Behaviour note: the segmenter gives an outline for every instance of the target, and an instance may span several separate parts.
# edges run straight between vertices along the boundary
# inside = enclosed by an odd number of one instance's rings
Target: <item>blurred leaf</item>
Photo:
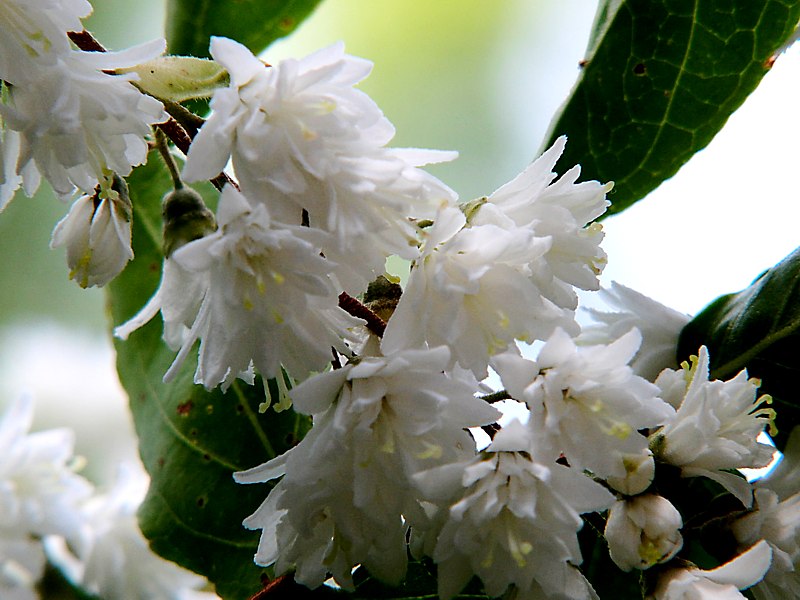
[[[546,146],[565,133],[569,139],[561,164],[567,165],[581,164],[583,178],[616,182],[607,215],[619,212],[639,200],[671,176],[699,150],[706,146],[767,73],[772,55],[793,31],[800,17],[800,3],[796,0],[751,0],[743,3],[724,0],[607,0],[601,4],[585,64],[569,99],[552,123]]]
[[[268,494],[268,485],[241,486],[233,482],[232,472],[255,466],[291,447],[307,431],[308,421],[292,412],[258,414],[258,404],[264,400],[264,387],[235,383],[225,395],[218,390],[210,394],[192,382],[196,357],[189,360],[175,380],[165,385],[161,378],[175,356],[161,340],[162,324],[159,317],[131,335],[126,342],[116,341],[118,376],[129,396],[143,462],[151,477],[151,485],[140,511],[140,525],[156,553],[210,578],[223,598],[247,598],[261,589],[261,570],[252,563],[260,532],[245,530],[241,521],[255,510]],[[157,155],[152,153],[148,164],[135,170],[128,180],[134,209],[134,259],[110,287],[108,299],[114,324],[124,322],[142,307],[159,284],[161,267],[160,199],[172,184]],[[210,205],[217,194],[209,185],[200,189]]]
[[[170,54],[209,57],[209,41],[211,36],[229,37],[243,44],[256,54],[276,40],[289,35],[314,9],[321,0],[167,0],[166,35]]]
[[[796,350],[800,345],[800,248],[774,267],[765,272],[748,288],[738,293],[722,296],[710,304],[685,327],[680,336],[678,355],[681,360],[697,353],[700,345],[705,344],[709,349],[712,378],[729,379],[746,367],[749,375],[762,379],[761,393],[772,394],[777,415],[778,436],[774,439],[781,450],[792,428],[800,422],[800,403],[794,382],[800,377],[800,353]]]

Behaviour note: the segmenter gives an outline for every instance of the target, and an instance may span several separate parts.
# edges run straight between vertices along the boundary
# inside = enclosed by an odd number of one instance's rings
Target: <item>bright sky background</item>
[[[503,12],[471,16],[468,6],[488,6],[471,0],[426,2],[365,2],[361,0],[328,0],[288,43],[272,48],[266,58],[273,63],[283,56],[303,54],[343,37],[350,52],[375,61],[375,71],[364,87],[372,94],[398,128],[398,143],[460,150],[462,159],[435,172],[468,198],[489,193],[520,171],[537,153],[550,117],[567,94],[578,71],[596,4],[585,0],[560,0],[556,3],[521,0],[505,2]],[[800,122],[796,114],[800,92],[800,49],[792,49],[779,59],[762,84],[717,137],[673,178],[633,208],[606,221],[604,247],[610,256],[603,282],[619,281],[681,311],[695,313],[720,294],[738,290],[799,245],[800,200],[795,174],[800,170]],[[28,322],[0,330],[0,405],[26,391],[38,398],[38,427],[65,425],[78,429],[79,450],[100,464],[94,475],[105,481],[119,456],[132,456],[131,431],[124,398],[116,383],[110,341],[95,330],[75,330],[64,324],[49,325],[51,317],[42,316],[35,327]],[[159,36],[160,18],[157,12],[152,20],[141,20],[139,29],[120,25],[116,39],[123,45]],[[477,112],[489,118],[476,133],[486,141],[476,149],[461,147],[459,134],[471,127]],[[445,46],[447,59],[427,65],[412,52]],[[429,108],[449,92],[467,96],[461,109]],[[472,42],[465,46],[452,41],[447,32],[460,27],[474,28]],[[487,40],[480,37],[487,18],[501,35]],[[365,20],[376,19],[374,29],[365,29],[355,16]],[[410,11],[416,11],[414,19],[399,20]],[[153,10],[159,10],[159,2],[147,2]],[[463,11],[444,12],[462,5]],[[572,165],[558,165],[562,172]]]

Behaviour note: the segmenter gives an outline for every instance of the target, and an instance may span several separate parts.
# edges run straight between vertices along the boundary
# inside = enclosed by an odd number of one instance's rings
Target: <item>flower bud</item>
[[[193,240],[206,236],[217,229],[215,216],[206,206],[200,194],[190,187],[181,187],[166,194],[162,201],[163,235],[163,254],[168,259],[174,251]]]
[[[65,246],[70,275],[81,287],[103,286],[119,274],[133,255],[131,244],[131,225],[132,209],[125,180],[115,174],[106,178],[92,196],[86,195],[76,200],[68,213],[54,228],[51,241],[51,248]]]
[[[625,470],[625,477],[607,477],[607,483],[621,493],[629,496],[640,494],[646,490],[650,485],[654,477],[655,471],[655,465],[652,453],[649,449],[646,449],[638,454],[625,454],[621,457]]]
[[[608,543],[611,558],[618,567],[626,572],[634,568],[646,569],[670,559],[682,548],[683,542],[680,530],[683,524],[680,513],[669,501],[660,496],[649,494],[627,500],[619,500],[610,510],[604,534]]]

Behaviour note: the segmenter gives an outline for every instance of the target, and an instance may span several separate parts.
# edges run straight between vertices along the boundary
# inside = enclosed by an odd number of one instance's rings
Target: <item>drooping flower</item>
[[[183,177],[190,182],[218,175],[230,158],[244,193],[253,200],[266,203],[275,220],[298,225],[305,209],[310,226],[332,233],[326,256],[347,252],[348,262],[367,282],[382,272],[385,255],[392,253],[408,256],[417,234],[409,218],[432,218],[440,202],[455,200],[455,193],[439,181],[417,167],[454,158],[455,154],[421,150],[384,148],[394,135],[394,129],[368,95],[354,88],[371,70],[371,62],[344,54],[343,44],[335,44],[300,60],[287,59],[269,68],[243,46],[232,40],[214,37],[211,42],[211,54],[231,75],[231,87],[216,91],[211,102],[213,112],[191,145]]]
[[[618,500],[610,509],[604,533],[612,560],[622,570],[627,572],[635,568],[643,570],[667,561],[680,551],[683,545],[683,540],[680,530],[683,526],[682,518],[678,510],[664,497],[652,494],[646,494],[627,499]]]
[[[132,208],[128,194],[127,183],[117,175],[104,179],[94,195],[85,195],[76,200],[68,213],[55,227],[52,235],[51,248],[65,246],[70,279],[74,279],[81,287],[103,286],[117,276],[133,257],[131,242],[131,228]]]
[[[776,493],[766,488],[757,488],[754,492],[754,505],[752,510],[734,522],[731,528],[740,546],[746,548],[763,539],[768,543],[772,550],[772,564],[764,579],[751,591],[758,600],[777,600],[800,597],[800,491],[781,501]]]
[[[113,75],[105,72],[135,65],[158,56],[164,50],[164,40],[156,41],[116,53],[84,52],[71,50],[56,57],[52,65],[39,66],[28,81],[11,89],[7,104],[0,103],[0,113],[5,127],[20,132],[20,145],[15,172],[23,177],[31,160],[60,196],[69,196],[77,187],[89,195],[109,170],[125,177],[133,167],[146,161],[147,145],[145,138],[151,132],[151,126],[168,118],[159,101],[138,91],[131,83],[135,75]],[[26,192],[33,187],[25,182]]]
[[[461,211],[453,207],[444,207],[438,214],[411,272],[407,286],[387,327],[382,343],[385,353],[400,349],[447,344],[453,349],[453,357],[462,367],[470,369],[479,377],[485,377],[490,356],[507,348],[517,339],[532,341],[549,335],[556,326],[566,327],[577,333],[577,326],[572,313],[563,311],[542,297],[537,287],[530,281],[531,265],[541,259],[547,248],[543,240],[537,240],[530,230],[522,228],[508,230],[490,224],[465,228],[466,219]]]
[[[4,0],[0,5],[0,79],[17,86],[26,84],[37,69],[47,64],[52,64],[56,57],[69,52],[70,46],[66,32],[83,30],[81,19],[92,13],[92,5],[86,0]]]
[[[746,597],[738,591],[751,587],[762,579],[769,568],[772,554],[770,547],[765,541],[761,541],[729,562],[710,570],[703,570],[698,568],[670,569],[660,576],[654,595],[654,600],[688,600],[706,598],[717,600],[742,600]]]
[[[136,513],[143,499],[147,486],[147,477],[141,470],[124,463],[110,492],[92,497],[82,508],[85,524],[78,542],[68,547],[59,538],[49,538],[46,542],[48,557],[72,582],[88,592],[108,600],[188,599],[190,591],[202,587],[206,582],[203,578],[155,554],[139,528]],[[216,598],[214,594],[206,594],[207,599]]]
[[[499,412],[474,395],[478,382],[465,372],[449,375],[443,372],[449,361],[449,349],[441,347],[435,349],[404,351],[388,357],[368,357],[337,370],[315,376],[290,391],[295,410],[314,416],[314,426],[298,445],[284,455],[234,476],[239,483],[259,483],[283,476],[264,503],[243,523],[249,528],[263,530],[255,562],[273,566],[277,575],[296,568],[295,580],[312,588],[321,584],[330,573],[341,586],[352,589],[352,568],[361,563],[376,577],[396,585],[405,574],[407,521],[422,510],[408,480],[414,472],[474,454],[474,443],[464,428],[482,425],[498,419]]]
[[[574,340],[562,330],[556,330],[543,347],[534,362],[511,352],[494,357],[493,364],[509,394],[515,399],[526,403],[531,412],[529,424],[537,438],[550,447],[553,461],[563,454],[572,467],[587,469],[601,477],[625,478],[628,472],[625,462],[630,456],[644,453],[649,442],[638,430],[660,426],[674,413],[673,409],[658,397],[658,387],[634,374],[628,364],[638,348],[641,339],[637,330],[632,330],[609,345],[576,347]]]
[[[762,405],[772,402],[769,396],[757,397],[758,381],[748,377],[745,369],[729,381],[709,380],[709,356],[707,348],[702,346],[697,357],[692,357],[692,364],[684,363],[681,371],[666,369],[656,380],[656,384],[661,390],[661,397],[677,408],[677,412],[655,433],[651,446],[662,461],[680,467],[683,477],[704,476],[717,481],[748,507],[752,504],[752,489],[743,477],[729,472],[734,469],[764,467],[772,460],[773,446],[758,441],[758,436],[771,423],[775,411]]]
[[[676,360],[678,337],[682,329],[690,320],[689,316],[669,308],[638,292],[613,281],[611,287],[600,289],[599,296],[617,312],[606,312],[595,309],[585,309],[597,323],[583,328],[577,342],[581,344],[609,343],[634,327],[638,328],[642,335],[642,345],[631,363],[634,372],[652,382],[664,368],[678,369],[678,365]]]
[[[446,600],[456,595],[475,574],[480,578],[489,597],[500,596],[513,586],[521,598],[557,597],[579,600],[596,597],[590,585],[577,568],[582,561],[576,533],[582,526],[581,513],[605,509],[613,503],[613,496],[600,485],[578,470],[539,458],[528,429],[516,420],[497,433],[491,445],[480,455],[468,461],[448,464],[417,474],[414,479],[427,501],[440,507],[444,512],[444,521],[436,535],[432,556],[438,567],[439,598]]]

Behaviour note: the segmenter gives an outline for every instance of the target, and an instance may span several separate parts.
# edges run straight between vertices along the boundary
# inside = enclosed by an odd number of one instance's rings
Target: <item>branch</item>
[[[369,308],[345,292],[342,292],[339,296],[339,306],[351,315],[358,318],[366,320],[366,326],[369,330],[380,338],[383,336],[387,323]]]

